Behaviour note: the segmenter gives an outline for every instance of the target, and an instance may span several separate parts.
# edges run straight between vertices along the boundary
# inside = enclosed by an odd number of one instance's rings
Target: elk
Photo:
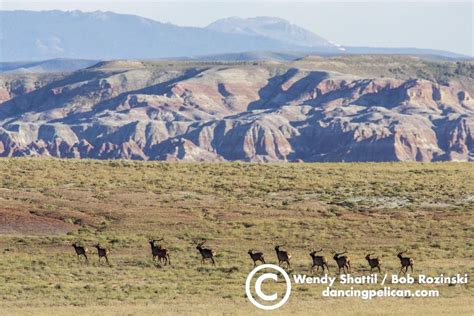
[[[196,248],[200,253],[202,258],[201,261],[201,265],[204,264],[205,260],[208,259],[212,261],[212,265],[215,266],[215,259],[214,261],[215,252],[212,250],[208,248],[204,248],[202,247],[207,240],[204,240],[200,242],[193,240],[193,243],[196,244]]]
[[[350,263],[350,258],[347,256],[340,256],[346,253],[348,251],[345,251],[341,253],[335,253],[335,255],[333,257],[337,264],[338,266],[339,275],[341,270],[342,269],[345,274],[350,273],[351,268]]]
[[[401,256],[408,251],[406,250],[398,253],[397,256],[400,260],[401,266],[401,270],[400,268],[399,274],[402,273],[403,269],[405,268],[404,274],[406,274],[408,271],[409,266],[411,269],[412,274],[413,272],[413,265],[414,261],[412,258],[406,257]]]
[[[283,245],[278,245],[274,247],[275,250],[277,255],[278,263],[281,267],[282,263],[286,262],[289,269],[291,267],[290,263],[291,255],[290,253],[286,251],[280,250],[280,247],[287,245],[285,244],[281,244]]]
[[[102,257],[104,257],[106,261],[106,262],[110,267],[110,264],[108,258],[109,250],[106,248],[101,247],[99,244],[97,244],[93,246],[96,248],[97,248],[99,259],[99,264]]]
[[[316,273],[319,269],[321,266],[323,274],[326,267],[327,271],[328,272],[329,272],[328,263],[328,261],[326,257],[325,256],[317,255],[316,254],[323,251],[323,249],[319,249],[321,250],[313,250],[309,255],[311,256],[312,260],[311,273],[313,273],[314,267],[317,267]]]
[[[376,258],[372,258],[370,257],[374,255],[374,253],[368,253],[365,257],[366,261],[367,260],[370,267],[370,272],[372,272],[374,268],[377,268],[380,274],[381,272],[381,267],[382,261],[378,257]]]
[[[165,248],[164,248],[160,245],[155,245],[156,242],[162,241],[164,238],[163,236],[162,238],[158,240],[150,239],[149,241],[151,248],[153,259],[155,262],[157,257],[159,262],[164,262],[164,265],[168,264],[169,265],[171,264],[170,259],[169,250]]]
[[[263,264],[265,264],[265,261],[264,256],[262,252],[255,252],[255,250],[254,249],[250,249],[248,252],[248,253],[253,261],[254,263],[254,267],[256,267],[257,263],[257,261],[259,261]]]
[[[77,257],[78,261],[80,261],[80,256],[84,256],[85,259],[88,264],[88,258],[87,256],[88,250],[87,248],[80,245],[76,242],[75,241],[72,245],[72,247],[74,247]]]

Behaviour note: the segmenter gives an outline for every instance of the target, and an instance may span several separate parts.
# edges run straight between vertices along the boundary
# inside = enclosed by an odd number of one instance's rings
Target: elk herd
[[[154,263],[161,263],[164,265],[171,265],[170,255],[170,251],[162,246],[159,242],[163,241],[164,237],[157,239],[148,239],[151,249],[152,259]],[[329,273],[329,266],[327,257],[321,254],[324,250],[322,249],[310,251],[309,255],[312,259],[310,272],[313,273],[315,268],[317,273],[321,267],[321,273]],[[201,265],[205,264],[207,259],[214,267],[216,263],[214,258],[216,254],[212,249],[204,247],[207,239],[193,239],[192,242],[201,257]],[[343,252],[335,253],[332,258],[336,263],[339,275],[342,272],[346,274],[351,273],[351,258],[346,254],[347,250]],[[291,269],[291,263],[292,253],[281,249],[286,245],[284,244],[274,246],[279,266],[286,266],[286,268]],[[399,273],[407,274],[410,267],[412,274],[413,270],[414,259],[402,255],[408,250],[398,252],[397,256],[400,262],[401,267]],[[379,257],[374,257],[374,252],[369,252],[365,257],[371,274],[375,268],[380,274],[382,265],[382,261]],[[71,244],[75,250],[78,260],[83,256],[87,264],[89,261],[88,256],[89,250],[77,242]],[[248,254],[253,262],[255,268],[259,261],[261,265],[266,263],[263,252],[250,249]],[[108,249],[97,244],[92,247],[96,248],[100,263],[103,257],[109,266],[110,266]]]

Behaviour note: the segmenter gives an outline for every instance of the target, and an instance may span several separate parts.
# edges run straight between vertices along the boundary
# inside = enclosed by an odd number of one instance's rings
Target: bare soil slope
[[[5,87],[0,94],[4,101],[0,106],[0,156],[46,156],[73,158],[209,161],[438,161],[472,161],[474,157],[474,62],[434,62],[412,57],[388,56],[347,56],[330,58],[310,57],[292,62],[255,62],[251,63],[119,61],[108,62],[58,78],[48,78],[0,75]]]

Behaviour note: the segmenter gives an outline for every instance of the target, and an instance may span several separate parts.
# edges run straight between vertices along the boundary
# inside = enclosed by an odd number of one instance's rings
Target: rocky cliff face
[[[474,62],[429,62],[414,58],[381,56],[330,58],[312,57],[293,62],[226,63],[117,61],[100,63],[95,67],[43,80],[32,87],[27,76],[0,76],[2,100],[0,106],[0,156],[49,156],[71,158],[214,161],[401,161],[474,160]],[[11,93],[14,80],[18,86],[24,83],[25,91]]]

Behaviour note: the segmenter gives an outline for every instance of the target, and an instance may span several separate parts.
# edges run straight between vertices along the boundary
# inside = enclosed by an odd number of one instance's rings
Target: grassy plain
[[[474,165],[469,163],[264,164],[232,163],[213,164],[31,159],[1,159],[0,164],[0,309],[2,313],[31,315],[82,314],[96,315],[115,314],[249,314],[257,311],[245,298],[244,281],[253,264],[247,254],[249,248],[261,249],[270,263],[275,263],[274,243],[287,242],[286,248],[293,253],[293,272],[308,273],[311,248],[322,247],[326,256],[347,247],[355,275],[367,275],[367,265],[363,257],[371,249],[383,259],[385,272],[397,272],[399,266],[396,251],[406,248],[415,260],[415,273],[436,274],[474,273]],[[440,298],[379,298],[369,301],[353,298],[321,298],[322,286],[295,287],[288,303],[277,312],[303,314],[320,312],[326,314],[474,314],[473,286],[469,285],[426,286],[422,289],[440,289]],[[91,255],[90,264],[78,263],[70,243],[80,240],[90,248],[97,240],[110,247],[112,267],[98,264],[96,255]],[[164,245],[171,250],[171,266],[154,266],[146,238],[165,236]],[[217,267],[200,266],[198,253],[190,240],[197,237],[207,238],[209,246],[217,252]],[[335,262],[330,258],[331,273],[335,274]],[[419,285],[398,287],[420,289]]]

